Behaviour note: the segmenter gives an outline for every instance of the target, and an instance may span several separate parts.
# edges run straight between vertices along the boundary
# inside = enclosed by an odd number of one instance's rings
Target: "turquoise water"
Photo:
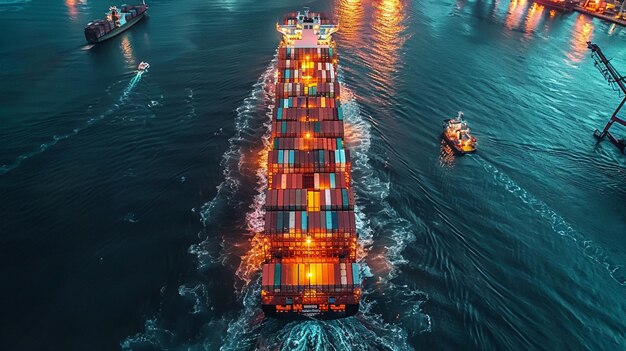
[[[108,4],[74,0],[32,2],[0,2],[0,19],[6,28],[0,35],[0,119],[0,234],[0,256],[4,276],[0,337],[3,350],[136,350],[345,349],[618,350],[626,348],[626,260],[625,159],[611,144],[595,142],[592,130],[603,127],[619,100],[594,67],[585,41],[597,42],[618,69],[626,72],[625,29],[574,13],[560,14],[526,1],[455,1],[348,0],[303,2],[277,1],[150,1],[150,17],[118,37],[98,46],[87,45],[81,32],[84,24],[106,12]],[[361,312],[353,318],[329,322],[264,320],[259,305],[254,235],[259,223],[264,181],[259,161],[267,138],[276,46],[279,38],[273,27],[282,14],[306,5],[334,14],[342,27],[337,37],[349,147],[352,151],[364,274],[368,275]],[[453,116],[462,109],[479,143],[478,154],[455,158],[441,142],[441,120]],[[146,73],[135,72],[140,61],[152,64]],[[626,129],[617,127],[615,134],[625,136]]]

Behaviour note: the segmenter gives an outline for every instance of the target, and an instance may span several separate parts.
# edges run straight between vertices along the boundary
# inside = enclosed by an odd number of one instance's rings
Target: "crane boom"
[[[624,81],[626,77],[620,75],[619,73],[607,58],[597,44],[587,42],[587,46],[592,52],[592,57],[594,61],[594,65],[600,72],[612,88],[625,96],[622,100],[606,125],[602,132],[596,129],[593,135],[599,140],[605,139],[603,137],[608,137],[610,141],[618,147],[623,154],[626,148],[626,143],[623,139],[619,140],[612,135],[609,130],[612,125],[616,122],[626,127],[626,121],[618,117],[617,115],[626,102],[626,85]]]

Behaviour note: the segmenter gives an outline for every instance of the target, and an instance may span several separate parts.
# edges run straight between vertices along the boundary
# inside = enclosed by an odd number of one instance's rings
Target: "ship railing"
[[[288,229],[287,231],[280,229],[272,230],[264,232],[268,240],[298,240],[302,241],[305,239],[309,238],[316,241],[319,240],[338,240],[342,239],[347,240],[355,238],[356,232],[356,228],[349,227],[346,231],[342,228],[333,229],[333,230],[318,228],[311,228],[310,231],[305,232],[299,229]]]
[[[300,294],[314,290],[317,293],[331,294],[334,293],[353,293],[362,286],[359,284],[350,284],[322,285],[305,285],[263,285],[261,289],[273,296]]]
[[[267,249],[266,259],[270,261],[275,258],[283,260],[288,259],[297,259],[301,258],[302,263],[308,263],[307,260],[316,261],[322,258],[336,258],[334,259],[347,258],[354,259],[356,255],[356,248],[348,247],[344,247],[307,249],[306,247],[293,248],[288,246],[282,247],[273,246]]]

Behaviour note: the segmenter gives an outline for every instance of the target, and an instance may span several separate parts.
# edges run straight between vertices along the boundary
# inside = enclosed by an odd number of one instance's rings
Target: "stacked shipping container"
[[[274,315],[283,313],[312,314],[333,318],[354,314],[358,309],[361,279],[358,266],[355,262],[357,233],[354,212],[355,200],[350,184],[350,152],[344,148],[344,118],[340,100],[340,86],[336,78],[337,56],[334,43],[311,47],[285,39],[279,48],[275,106],[272,121],[272,140],[268,158],[268,187],[265,205],[264,246],[266,258],[262,274],[262,304],[266,314]],[[297,36],[298,31],[320,31],[320,27],[329,24],[318,15],[291,14],[285,19],[283,33],[291,38]]]

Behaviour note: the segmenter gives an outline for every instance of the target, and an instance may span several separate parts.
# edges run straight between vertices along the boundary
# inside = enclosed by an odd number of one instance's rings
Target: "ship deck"
[[[302,36],[300,40],[296,40],[294,47],[297,48],[315,48],[319,47],[321,48],[328,47],[328,45],[318,45],[318,37],[313,29],[302,29]]]

